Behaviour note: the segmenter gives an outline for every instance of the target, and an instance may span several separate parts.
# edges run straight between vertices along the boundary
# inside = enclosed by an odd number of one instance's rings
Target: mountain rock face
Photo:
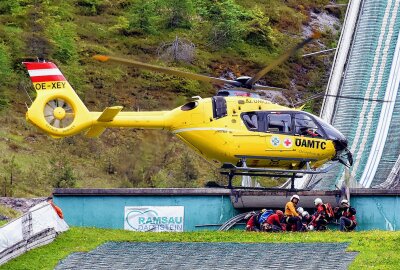
[[[0,204],[13,209],[20,212],[24,213],[28,211],[29,209],[30,208],[46,200],[46,198],[45,197],[39,198],[20,198],[4,197],[0,197]],[[3,215],[0,219],[3,217],[5,219],[9,219],[9,217],[4,216]]]

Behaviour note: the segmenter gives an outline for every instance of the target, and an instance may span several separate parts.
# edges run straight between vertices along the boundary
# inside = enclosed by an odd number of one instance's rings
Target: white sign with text
[[[184,206],[125,206],[124,225],[124,229],[127,230],[139,231],[144,232],[148,231],[157,232],[182,232],[184,223]]]

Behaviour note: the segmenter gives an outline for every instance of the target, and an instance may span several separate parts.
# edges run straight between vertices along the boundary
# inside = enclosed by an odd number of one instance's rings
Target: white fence
[[[33,207],[26,213],[22,216],[14,220],[0,228],[0,266],[13,258],[14,258],[32,249],[52,242],[57,235],[62,232],[68,230],[68,226],[64,220],[59,217],[51,205],[47,202],[43,202]]]

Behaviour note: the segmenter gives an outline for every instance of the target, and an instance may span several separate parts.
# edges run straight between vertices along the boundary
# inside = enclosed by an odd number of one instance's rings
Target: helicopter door
[[[287,113],[269,113],[267,116],[267,124],[266,131],[272,133],[288,134],[292,135],[292,119],[291,114]]]
[[[217,119],[220,118],[227,116],[227,104],[225,98],[221,96],[216,96],[212,97],[213,116],[213,118]]]

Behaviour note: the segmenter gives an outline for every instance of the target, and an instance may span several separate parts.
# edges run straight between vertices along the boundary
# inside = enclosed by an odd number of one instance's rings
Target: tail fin
[[[24,62],[24,64],[27,69],[31,79],[34,85],[35,90],[39,91],[40,90],[48,90],[61,89],[67,82],[65,78],[61,72],[55,64],[50,62]]]
[[[80,99],[56,65],[50,62],[23,62],[27,69],[35,89],[37,93],[37,97],[29,109],[26,115],[27,120],[35,125],[47,133],[54,137],[61,137],[73,135],[90,126],[92,121],[89,111]]]

